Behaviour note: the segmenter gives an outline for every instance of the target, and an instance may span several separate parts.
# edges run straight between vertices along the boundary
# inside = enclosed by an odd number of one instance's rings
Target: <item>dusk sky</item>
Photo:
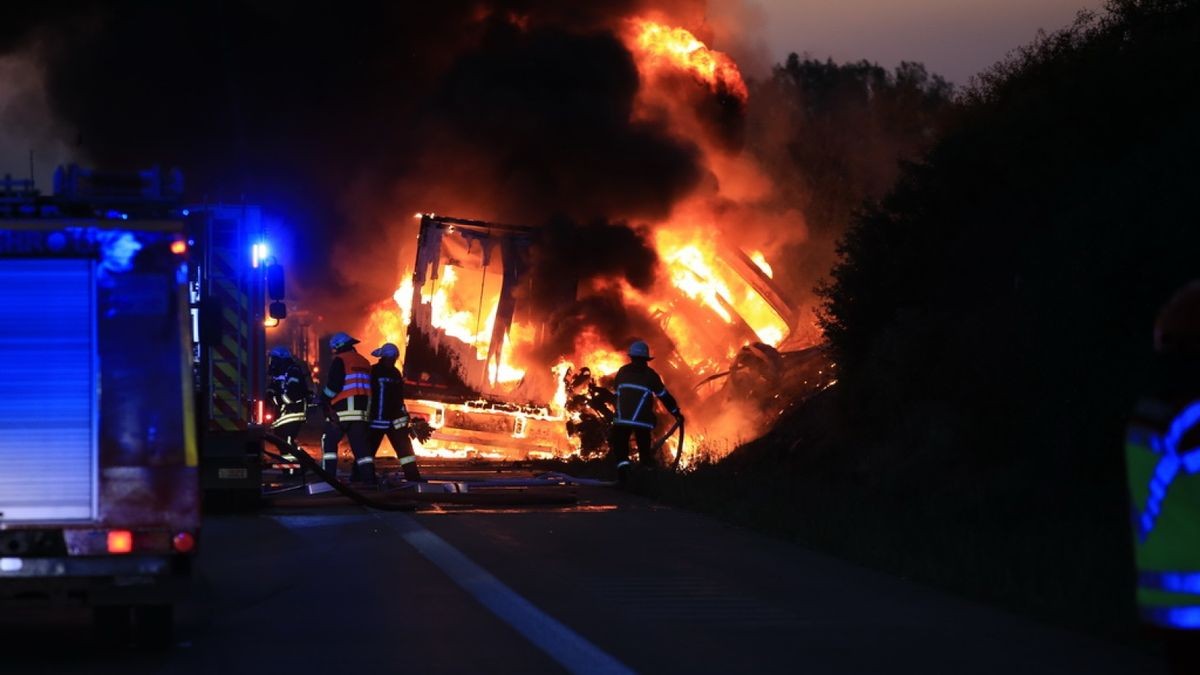
[[[903,60],[918,61],[957,84],[965,84],[970,77],[1003,57],[1008,51],[1033,39],[1039,27],[1050,31],[1069,25],[1080,8],[1099,9],[1104,0],[756,0],[765,13],[765,44],[775,62],[783,60],[789,52],[807,52],[818,58],[831,57],[838,61],[868,59],[890,68]]]

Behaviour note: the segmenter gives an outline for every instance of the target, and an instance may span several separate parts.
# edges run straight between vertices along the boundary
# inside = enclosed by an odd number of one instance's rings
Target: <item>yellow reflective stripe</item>
[[[306,418],[306,413],[295,412],[293,413],[289,413],[282,415],[276,419],[276,421],[272,423],[272,428],[276,428],[285,424],[291,423],[299,421],[304,421]]]

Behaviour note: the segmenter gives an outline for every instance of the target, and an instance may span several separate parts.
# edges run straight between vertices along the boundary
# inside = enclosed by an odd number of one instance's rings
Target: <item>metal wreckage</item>
[[[610,378],[625,359],[616,346],[596,341],[577,345],[576,353],[546,359],[544,345],[555,330],[550,317],[536,316],[532,303],[532,255],[539,238],[539,228],[421,213],[413,279],[399,288],[396,298],[408,318],[404,368],[409,411],[423,428],[415,443],[421,456],[506,461],[599,455],[606,451],[608,431],[616,408]],[[686,452],[673,437],[664,450],[687,463],[699,456],[715,457],[765,432],[782,413],[835,382],[834,367],[826,348],[782,335],[772,345],[762,340],[735,304],[720,296],[714,301],[677,289],[657,297],[649,309],[656,335],[644,336],[660,349],[656,366],[694,419]],[[719,272],[741,284],[742,292],[776,314],[785,326],[797,325],[799,311],[762,266],[737,246],[725,246],[706,269],[687,272],[701,283]],[[568,303],[576,298],[574,281],[565,278],[559,291]],[[695,358],[697,344],[708,358]],[[691,354],[677,346],[686,341]],[[656,435],[666,441],[663,428]]]

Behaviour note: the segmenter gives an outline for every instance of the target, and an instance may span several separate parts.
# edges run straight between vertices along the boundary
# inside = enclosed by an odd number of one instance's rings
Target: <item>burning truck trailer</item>
[[[539,228],[418,213],[420,224],[413,275],[395,293],[406,327],[404,371],[410,415],[428,424],[428,433],[415,442],[417,454],[429,458],[513,461],[603,454],[614,407],[608,381],[624,361],[624,346],[606,341],[586,327],[578,337],[574,352],[536,361],[556,328],[552,318],[535,316],[531,307],[532,251],[539,241]],[[625,288],[623,302],[646,311],[648,338],[661,356],[655,363],[672,390],[697,417],[695,440],[727,439],[726,444],[752,438],[763,430],[759,420],[776,418],[786,402],[828,386],[833,376],[823,349],[788,342],[790,329],[798,320],[798,310],[774,281],[762,255],[729,245],[700,249],[692,244],[660,246],[669,288],[651,298]],[[563,280],[564,303],[573,301],[578,290],[571,280]],[[723,411],[738,408],[737,420]],[[755,408],[750,422],[745,410]]]
[[[410,415],[427,423],[431,434],[415,441],[419,455],[454,459],[521,460],[560,457],[571,453],[562,408],[552,405],[555,392],[549,369],[539,375],[511,366],[515,333],[530,339],[531,318],[519,309],[518,297],[528,293],[531,249],[536,237],[536,228],[422,214],[411,292],[403,371]],[[455,311],[449,307],[473,307]]]

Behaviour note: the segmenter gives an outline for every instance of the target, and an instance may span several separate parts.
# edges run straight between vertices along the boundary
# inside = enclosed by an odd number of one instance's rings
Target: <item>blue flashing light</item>
[[[252,266],[257,269],[266,260],[269,255],[269,246],[264,242],[260,242],[252,245]]]
[[[184,208],[186,209],[182,209],[181,214],[186,217],[190,215],[190,213],[189,209]]]

